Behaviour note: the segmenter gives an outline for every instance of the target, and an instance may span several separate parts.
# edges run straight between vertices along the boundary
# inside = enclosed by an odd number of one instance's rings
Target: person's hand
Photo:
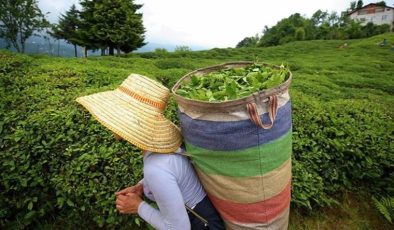
[[[115,194],[116,196],[121,195],[125,195],[129,193],[134,193],[141,197],[143,192],[143,184],[141,183],[137,183],[136,185],[129,187],[126,188],[117,192],[115,192]]]
[[[142,201],[141,197],[134,193],[128,193],[124,195],[121,194],[116,196],[116,208],[120,213],[125,214],[134,214],[138,213],[138,208],[140,204]]]

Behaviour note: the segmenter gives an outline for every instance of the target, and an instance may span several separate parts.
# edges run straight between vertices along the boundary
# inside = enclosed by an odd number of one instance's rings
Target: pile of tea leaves
[[[219,71],[211,72],[205,75],[199,76],[192,76],[190,81],[184,81],[175,93],[181,96],[192,99],[197,100],[213,102],[219,102],[241,98],[252,94],[258,91],[275,87],[287,80],[290,75],[289,70],[282,65],[276,68],[269,66],[258,64],[253,64],[244,68],[236,68],[224,69]]]

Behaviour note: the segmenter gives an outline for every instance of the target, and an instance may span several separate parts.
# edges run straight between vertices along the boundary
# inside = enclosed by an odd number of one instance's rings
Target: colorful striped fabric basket
[[[292,75],[283,84],[274,89],[264,90],[247,97],[235,100],[217,103],[213,103],[193,100],[182,97],[175,93],[182,81],[188,81],[192,75],[203,75],[212,71],[228,68],[237,68],[252,64],[251,62],[234,62],[197,70],[186,75],[178,81],[172,90],[179,107],[179,117],[187,151],[191,156],[197,172],[210,199],[221,215],[225,222],[227,229],[287,229],[291,194],[291,162],[292,140],[291,103],[288,91]]]

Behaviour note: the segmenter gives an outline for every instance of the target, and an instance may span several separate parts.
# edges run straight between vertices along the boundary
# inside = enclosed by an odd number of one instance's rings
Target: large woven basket
[[[221,215],[225,222],[227,229],[286,229],[288,224],[291,178],[291,104],[288,90],[292,78],[291,74],[284,83],[275,88],[261,91],[240,99],[215,103],[188,99],[176,94],[177,89],[185,81],[189,81],[193,75],[204,75],[210,72],[230,68],[236,68],[248,66],[253,62],[232,62],[196,70],[187,74],[176,83],[172,90],[179,107],[179,117],[187,151],[191,156],[197,172],[210,199]]]

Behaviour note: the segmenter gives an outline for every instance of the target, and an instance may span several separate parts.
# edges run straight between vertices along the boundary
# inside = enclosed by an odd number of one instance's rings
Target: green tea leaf
[[[31,200],[28,205],[28,210],[32,210],[33,206],[33,202]]]
[[[231,99],[233,99],[237,98],[237,83],[236,85],[235,81],[231,81],[226,87],[226,92],[227,96]]]
[[[268,66],[254,64],[243,68],[224,69],[220,71],[212,72],[202,76],[192,76],[191,81],[180,86],[176,93],[181,96],[193,99],[207,101],[225,101],[231,99],[231,100],[250,95],[260,90],[276,87],[277,86],[284,82],[289,71],[283,67],[279,68],[275,68]]]

